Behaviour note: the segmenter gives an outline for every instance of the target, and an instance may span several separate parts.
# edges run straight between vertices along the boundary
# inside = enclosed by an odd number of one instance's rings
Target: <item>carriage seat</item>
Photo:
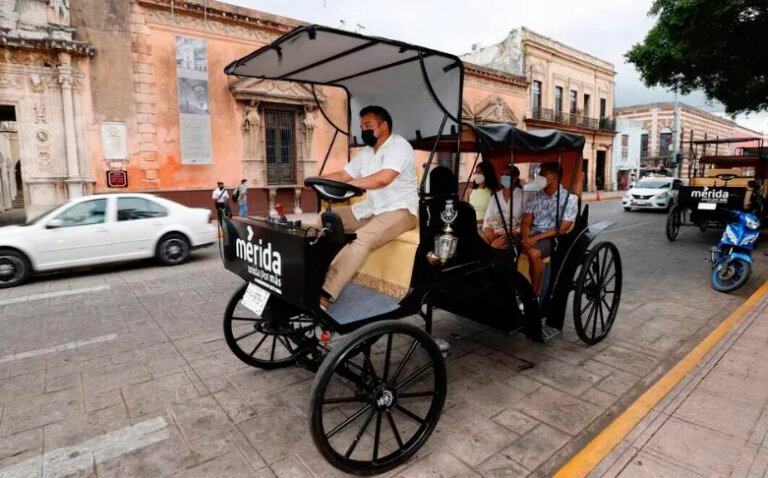
[[[726,183],[721,179],[714,177],[707,177],[703,178],[692,178],[690,181],[690,185],[696,187],[704,187],[725,186]],[[738,177],[727,182],[727,187],[740,187],[744,188],[748,187],[748,182],[755,178],[745,177]]]

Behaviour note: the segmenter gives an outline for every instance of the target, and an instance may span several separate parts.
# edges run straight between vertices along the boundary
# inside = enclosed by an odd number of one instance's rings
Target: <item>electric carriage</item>
[[[702,232],[709,228],[722,229],[732,219],[729,211],[749,208],[760,218],[764,217],[764,201],[768,183],[768,157],[762,143],[762,138],[733,138],[692,141],[691,146],[695,154],[688,171],[688,184],[680,186],[676,199],[668,214],[666,228],[666,236],[669,241],[675,241],[678,237],[682,226],[697,226]],[[718,154],[719,145],[737,145],[740,154]],[[707,154],[709,148],[714,146],[714,154]]]
[[[428,156],[419,187],[419,226],[372,252],[354,280],[327,309],[320,306],[321,287],[330,262],[355,234],[346,234],[333,207],[359,199],[366,192],[347,184],[320,178],[308,178],[304,184],[314,190],[323,210],[317,225],[281,218],[237,217],[223,220],[223,258],[226,268],[245,280],[228,303],[223,323],[226,342],[238,359],[256,368],[273,369],[299,365],[317,373],[312,389],[309,416],[311,436],[320,453],[334,466],[346,472],[364,475],[382,473],[406,461],[424,444],[436,426],[447,394],[445,348],[431,337],[433,311],[438,308],[473,319],[506,332],[520,330],[533,340],[543,341],[562,328],[571,291],[575,331],[586,344],[596,344],[609,333],[619,308],[622,280],[621,260],[614,244],[594,240],[610,223],[587,224],[589,207],[581,205],[580,195],[583,137],[552,131],[528,133],[507,125],[474,125],[461,122],[463,66],[458,57],[417,46],[313,25],[298,28],[225,68],[226,74],[305,83],[314,91],[316,85],[344,88],[347,96],[347,120],[344,129],[334,122],[317,102],[322,114],[336,130],[320,173],[338,136],[347,136],[348,147],[358,146],[361,135],[355,121],[361,108],[372,103],[387,108],[395,120],[395,130]],[[495,163],[498,172],[504,164],[558,161],[562,167],[561,181],[580,210],[572,228],[557,238],[540,297],[535,296],[519,246],[511,236],[507,249],[491,249],[478,234],[474,209],[461,199],[457,159],[450,175],[430,173],[435,155],[465,153]],[[414,318],[424,321],[424,328],[413,326]]]

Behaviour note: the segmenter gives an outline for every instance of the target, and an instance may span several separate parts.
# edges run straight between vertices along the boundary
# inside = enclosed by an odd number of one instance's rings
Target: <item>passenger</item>
[[[476,213],[478,229],[482,229],[482,227],[488,206],[492,196],[499,188],[499,186],[494,167],[490,162],[482,161],[476,165],[472,179],[472,189],[469,190],[466,196],[466,200],[471,204]]]
[[[543,270],[543,260],[552,254],[553,238],[568,231],[575,220],[578,212],[578,202],[573,200],[570,194],[560,183],[561,172],[558,163],[543,163],[536,179],[537,184],[541,186],[541,190],[534,194],[525,204],[521,230],[523,253],[527,255],[529,263],[529,271],[533,289],[537,296],[540,292]],[[559,209],[561,220],[559,230],[557,226],[557,215]],[[560,202],[558,207],[558,189]]]
[[[367,106],[360,111],[360,121],[363,142],[366,144],[342,170],[324,176],[324,178],[348,183],[354,186],[367,190],[367,199],[348,207],[337,207],[333,209],[343,222],[345,231],[357,233],[356,239],[344,247],[336,256],[329,268],[323,286],[323,294],[320,305],[324,308],[339,297],[342,291],[365,261],[370,253],[407,231],[417,226],[418,199],[414,152],[410,144],[402,136],[392,133],[392,118],[386,110],[379,106]]]
[[[521,220],[523,208],[523,191],[519,179],[520,173],[518,168],[507,164],[502,171],[501,180],[502,190],[495,193],[495,198],[491,197],[487,209],[482,230],[482,235],[485,241],[493,247],[501,249],[508,246],[508,235],[504,228],[505,224],[510,234],[514,237],[519,237]],[[512,205],[512,214],[510,218],[510,201]]]

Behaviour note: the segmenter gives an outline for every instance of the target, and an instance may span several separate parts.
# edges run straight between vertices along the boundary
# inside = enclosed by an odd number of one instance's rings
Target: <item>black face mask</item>
[[[377,139],[374,134],[374,130],[372,129],[364,129],[366,130],[362,130],[362,132],[361,137],[363,142],[368,146],[372,147],[376,144],[377,140]]]

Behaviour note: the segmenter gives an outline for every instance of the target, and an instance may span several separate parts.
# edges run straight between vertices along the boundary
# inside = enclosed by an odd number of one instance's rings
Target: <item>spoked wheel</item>
[[[666,234],[667,238],[670,242],[675,241],[679,234],[680,229],[682,221],[682,215],[679,207],[673,206],[669,212],[667,219],[666,228]]]
[[[315,337],[316,320],[300,314],[292,307],[272,295],[261,318],[240,303],[248,284],[244,283],[233,295],[226,308],[223,324],[226,343],[234,354],[246,364],[263,369],[277,369],[295,365],[298,359],[319,357],[318,341]]]
[[[594,247],[585,258],[576,283],[573,307],[574,325],[579,338],[584,342],[590,345],[596,344],[605,338],[609,332],[616,317],[620,301],[622,282],[622,267],[620,257],[616,246],[610,242],[601,242]]]
[[[362,475],[382,473],[403,463],[425,443],[437,424],[446,396],[446,371],[444,359],[434,340],[421,329],[398,321],[382,321],[363,327],[344,339],[327,357],[315,378],[311,393],[310,416],[311,433],[315,444],[323,456],[336,467],[346,472]]]

